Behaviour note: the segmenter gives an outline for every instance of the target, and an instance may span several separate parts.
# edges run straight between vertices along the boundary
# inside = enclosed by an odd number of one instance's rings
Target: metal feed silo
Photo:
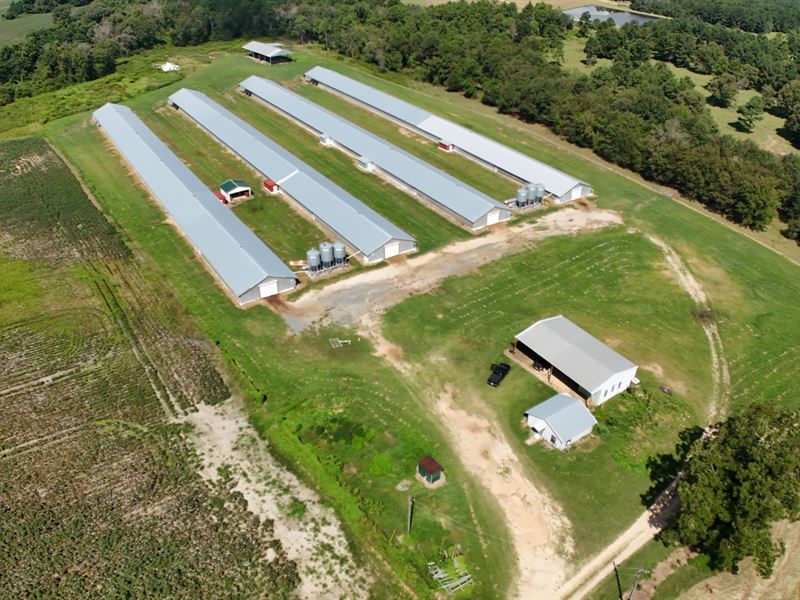
[[[333,263],[333,246],[328,242],[322,242],[319,246],[320,256],[321,254],[321,260],[323,267],[330,267]]]
[[[319,250],[311,248],[307,252],[307,264],[310,270],[316,271],[320,268],[321,262],[321,255]]]
[[[333,244],[333,254],[334,260],[336,264],[343,264],[346,258],[346,245],[342,242],[338,241]]]
[[[517,190],[516,197],[516,203],[517,207],[523,207],[527,205],[528,191],[525,187],[522,187]]]

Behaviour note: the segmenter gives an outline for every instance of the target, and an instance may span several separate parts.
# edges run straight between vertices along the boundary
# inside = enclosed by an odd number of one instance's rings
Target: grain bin
[[[307,263],[308,267],[311,271],[315,271],[319,270],[321,263],[321,255],[319,250],[313,248],[308,250],[306,254],[307,258]]]
[[[330,267],[333,263],[333,246],[328,242],[322,242],[319,246],[319,251],[321,256],[321,260],[323,267]]]
[[[344,264],[346,257],[346,247],[344,243],[340,241],[333,243],[333,254],[334,260],[336,264]]]
[[[516,198],[516,206],[521,208],[527,205],[528,201],[528,190],[524,187],[517,189]]]

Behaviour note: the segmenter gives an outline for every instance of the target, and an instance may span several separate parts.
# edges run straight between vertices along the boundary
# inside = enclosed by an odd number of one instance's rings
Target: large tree
[[[796,522],[800,517],[800,413],[781,408],[771,402],[752,405],[710,430],[709,434],[696,442],[689,455],[683,478],[677,489],[681,506],[666,536],[709,555],[715,567],[735,572],[742,559],[753,557],[760,576],[770,576],[776,559],[785,551],[783,543],[772,539],[772,523],[785,519]]]

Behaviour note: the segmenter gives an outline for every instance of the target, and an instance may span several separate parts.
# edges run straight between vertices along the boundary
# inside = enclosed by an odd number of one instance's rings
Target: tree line
[[[694,18],[705,22],[756,33],[783,32],[796,32],[800,26],[800,4],[794,0],[632,0],[631,5],[632,9],[678,18]]]
[[[185,45],[250,36],[282,36],[304,42],[318,42],[328,49],[389,71],[399,71],[478,99],[502,112],[544,124],[573,143],[593,149],[600,156],[659,183],[669,185],[736,222],[755,229],[763,229],[780,213],[788,223],[787,234],[797,236],[800,229],[800,188],[795,159],[779,159],[751,144],[720,135],[699,93],[688,80],[677,79],[665,66],[650,63],[650,57],[663,58],[675,41],[671,62],[695,27],[715,28],[707,24],[677,20],[665,30],[662,23],[620,30],[601,24],[594,29],[583,22],[580,30],[590,37],[586,47],[613,59],[612,67],[596,69],[591,75],[577,75],[560,68],[565,40],[574,26],[570,18],[546,4],[528,5],[521,9],[510,3],[460,1],[429,7],[404,4],[399,0],[160,0],[144,4],[119,0],[98,0],[75,16],[66,5],[56,8],[53,28],[31,35],[21,44],[0,49],[0,103],[111,73],[118,58],[164,42]],[[780,82],[791,87],[776,96],[800,100],[797,66],[787,59],[800,45],[799,38],[791,37],[784,54],[760,37],[738,32],[763,48],[761,63],[721,37],[727,64],[748,72],[757,86]]]

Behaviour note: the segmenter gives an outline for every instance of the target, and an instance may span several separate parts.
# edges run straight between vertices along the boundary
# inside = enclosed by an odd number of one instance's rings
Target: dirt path
[[[582,598],[613,571],[612,560],[619,564],[640,549],[662,529],[668,516],[676,507],[677,501],[674,496],[675,482],[662,493],[656,502],[635,521],[633,525],[574,575],[562,589],[563,596],[575,600]],[[699,322],[708,340],[711,356],[713,389],[706,420],[711,424],[725,417],[730,394],[730,373],[721,338],[705,291],[674,250],[664,241],[651,235],[645,235],[649,240],[661,249],[670,268],[680,286],[695,302]]]
[[[518,574],[511,597],[522,599],[555,597],[562,582],[568,556],[572,551],[571,525],[555,501],[536,487],[527,475],[516,454],[502,435],[494,431],[489,421],[458,408],[453,401],[453,396],[457,391],[454,386],[449,386],[436,402],[435,408],[464,466],[497,501],[507,522],[517,559],[515,570]]]
[[[645,235],[649,240],[661,249],[680,286],[686,291],[696,304],[698,319],[709,342],[712,362],[712,395],[707,414],[707,422],[712,423],[725,417],[730,396],[730,386],[731,380],[729,367],[727,362],[721,337],[706,294],[701,285],[688,269],[676,252],[664,241],[651,235]]]
[[[286,304],[282,315],[294,331],[300,331],[316,322],[336,322],[346,325],[355,325],[368,314],[379,314],[413,294],[428,292],[447,277],[465,274],[504,256],[524,251],[531,242],[555,236],[594,230],[622,223],[621,217],[615,212],[595,209],[582,210],[569,207],[545,215],[537,221],[515,226],[502,226],[494,229],[488,234],[452,244],[438,251],[400,260],[380,269],[368,270],[357,275],[308,292],[297,300]]]
[[[218,406],[198,405],[198,410],[184,417],[181,421],[190,423],[195,428],[191,438],[203,460],[202,476],[210,481],[220,478],[220,467],[230,473],[236,483],[234,487],[247,501],[248,509],[263,520],[273,520],[275,534],[289,558],[297,563],[301,581],[297,594],[300,599],[315,600],[322,598],[367,598],[371,580],[357,566],[349,550],[345,536],[333,511],[321,505],[319,497],[273,459],[264,443],[247,422],[240,407],[233,398]]]
[[[695,557],[698,554],[686,548],[682,547],[675,550],[666,558],[656,565],[653,571],[647,579],[641,581],[637,587],[636,600],[649,600],[655,595],[657,588],[679,565],[684,564],[691,558]]]
[[[649,542],[664,526],[668,517],[676,507],[677,503],[674,494],[675,484],[673,483],[662,494],[656,502],[635,521],[633,525],[590,561],[586,564],[561,587],[560,596],[572,600],[578,600],[584,597],[605,578],[613,572],[613,562],[620,564]]]

